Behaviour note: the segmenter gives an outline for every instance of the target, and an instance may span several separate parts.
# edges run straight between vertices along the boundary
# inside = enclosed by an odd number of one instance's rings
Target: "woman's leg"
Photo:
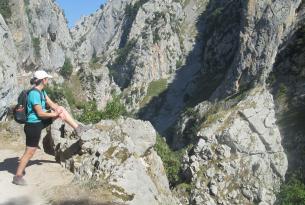
[[[89,128],[82,125],[80,123],[80,126],[66,110],[65,108],[61,107],[60,107],[55,111],[59,113],[59,118],[66,122],[68,124],[73,128],[74,128],[74,129],[76,133],[79,137],[85,132],[89,129]]]
[[[23,155],[19,160],[19,163],[17,168],[16,175],[17,177],[21,177],[23,176],[23,172],[28,162],[32,157],[36,151],[38,146],[41,134],[41,130],[43,129],[43,123],[39,122],[40,123],[26,123],[24,127],[24,131],[26,136],[26,146],[25,151]]]
[[[36,147],[26,147],[25,153],[24,153],[19,162],[19,164],[16,172],[16,176],[20,176],[19,177],[23,176],[23,173],[25,169],[27,164],[29,161],[33,156],[37,149]]]
[[[59,112],[60,112],[62,113],[58,116],[73,128],[76,129],[78,126],[78,124],[73,118],[67,111],[65,108],[61,107],[59,108]]]

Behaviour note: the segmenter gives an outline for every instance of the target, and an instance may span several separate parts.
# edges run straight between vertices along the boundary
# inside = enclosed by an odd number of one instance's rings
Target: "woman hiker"
[[[53,77],[42,70],[34,72],[34,76],[31,80],[31,84],[35,86],[29,91],[27,99],[27,119],[24,127],[24,131],[26,136],[26,146],[25,151],[23,155],[20,159],[17,170],[12,182],[17,185],[26,185],[26,182],[23,177],[23,174],[27,164],[34,154],[37,149],[41,135],[41,131],[49,125],[55,120],[59,118],[63,120],[73,128],[78,136],[79,136],[86,131],[86,128],[80,124],[78,124],[64,108],[58,105],[52,101],[44,90],[48,82],[48,78],[52,78]],[[51,112],[47,112],[46,108],[47,104],[51,109]]]

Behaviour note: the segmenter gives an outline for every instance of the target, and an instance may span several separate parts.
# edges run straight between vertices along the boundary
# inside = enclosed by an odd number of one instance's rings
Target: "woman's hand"
[[[57,112],[60,119],[65,120],[65,114],[64,113],[65,109],[61,106],[59,106],[55,111]]]
[[[60,115],[58,114],[60,113],[54,112],[49,113],[53,115],[52,118],[56,118]]]

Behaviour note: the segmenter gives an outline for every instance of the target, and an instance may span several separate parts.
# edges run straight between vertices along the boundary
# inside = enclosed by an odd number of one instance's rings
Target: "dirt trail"
[[[25,178],[28,184],[27,186],[19,186],[12,184],[12,179],[14,175],[18,161],[18,157],[22,156],[23,152],[21,144],[20,148],[16,149],[9,147],[4,148],[2,145],[0,148],[0,205],[40,205],[49,204],[50,194],[55,187],[60,186],[64,186],[70,184],[73,178],[73,175],[55,162],[54,157],[46,154],[42,150],[38,150],[28,165],[26,169],[26,173]]]

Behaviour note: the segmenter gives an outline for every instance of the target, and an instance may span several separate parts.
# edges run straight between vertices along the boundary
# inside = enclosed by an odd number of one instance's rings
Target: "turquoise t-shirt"
[[[45,96],[47,96],[46,92],[43,89],[42,94],[42,96],[38,90],[32,90],[28,93],[27,102],[27,122],[30,123],[34,123],[41,122],[41,120],[38,116],[34,109],[34,105],[41,105],[43,111],[45,112],[46,110],[46,101]],[[42,97],[42,99],[40,98]]]

